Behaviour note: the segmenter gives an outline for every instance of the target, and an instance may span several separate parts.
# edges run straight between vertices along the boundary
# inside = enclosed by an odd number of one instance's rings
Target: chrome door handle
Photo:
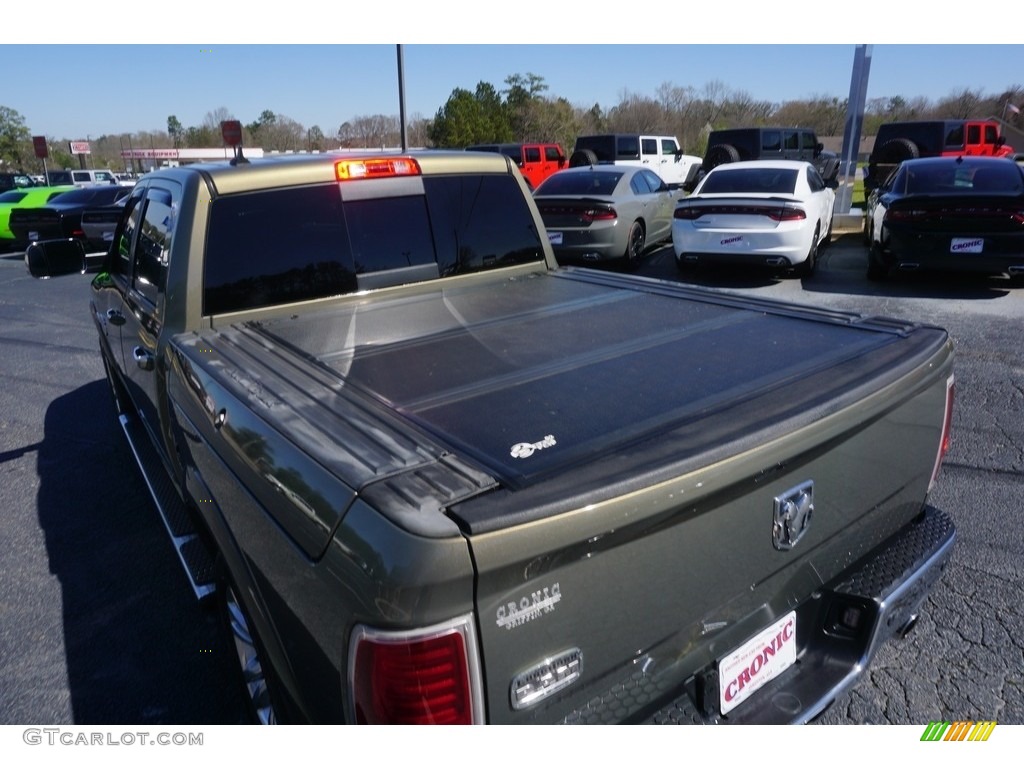
[[[133,359],[141,370],[148,371],[152,370],[154,366],[154,360],[153,355],[143,348],[139,346],[133,347]]]
[[[119,326],[125,324],[125,317],[121,312],[115,309],[108,309],[106,313],[106,318],[112,325]]]

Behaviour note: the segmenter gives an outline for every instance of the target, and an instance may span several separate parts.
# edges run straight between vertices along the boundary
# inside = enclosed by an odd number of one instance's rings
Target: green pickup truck
[[[255,719],[262,722],[421,723],[797,723],[811,720],[859,678],[882,643],[909,630],[950,557],[956,533],[950,517],[926,503],[948,445],[953,396],[953,345],[941,328],[741,297],[640,277],[558,266],[525,181],[510,159],[500,154],[418,152],[396,155],[322,155],[161,170],[143,178],[131,192],[101,270],[92,279],[90,312],[122,424],[198,598],[218,608],[231,635]],[[35,243],[24,256],[31,274],[50,277],[86,269],[79,241]]]

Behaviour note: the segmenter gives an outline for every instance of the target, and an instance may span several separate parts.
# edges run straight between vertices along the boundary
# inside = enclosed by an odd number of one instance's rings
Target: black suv
[[[701,176],[720,164],[740,161],[770,159],[804,160],[815,165],[827,185],[834,188],[837,183],[840,162],[837,153],[824,151],[813,130],[805,128],[755,127],[711,131],[708,140],[708,147],[701,166]]]

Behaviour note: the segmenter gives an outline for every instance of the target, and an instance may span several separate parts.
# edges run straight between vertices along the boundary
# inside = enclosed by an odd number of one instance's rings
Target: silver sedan
[[[648,247],[666,241],[671,237],[672,215],[680,193],[670,189],[658,175],[646,168],[592,165],[566,169],[553,174],[536,189],[534,196],[556,257],[560,262],[590,265],[601,263],[618,263],[630,268],[637,266],[642,255]]]

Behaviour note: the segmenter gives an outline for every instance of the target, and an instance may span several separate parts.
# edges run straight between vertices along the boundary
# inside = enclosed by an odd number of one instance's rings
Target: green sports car
[[[13,189],[0,194],[0,251],[7,251],[14,243],[14,235],[9,226],[10,213],[13,208],[28,208],[45,206],[52,198],[77,188],[72,185],[63,185],[48,187],[29,187]]]

